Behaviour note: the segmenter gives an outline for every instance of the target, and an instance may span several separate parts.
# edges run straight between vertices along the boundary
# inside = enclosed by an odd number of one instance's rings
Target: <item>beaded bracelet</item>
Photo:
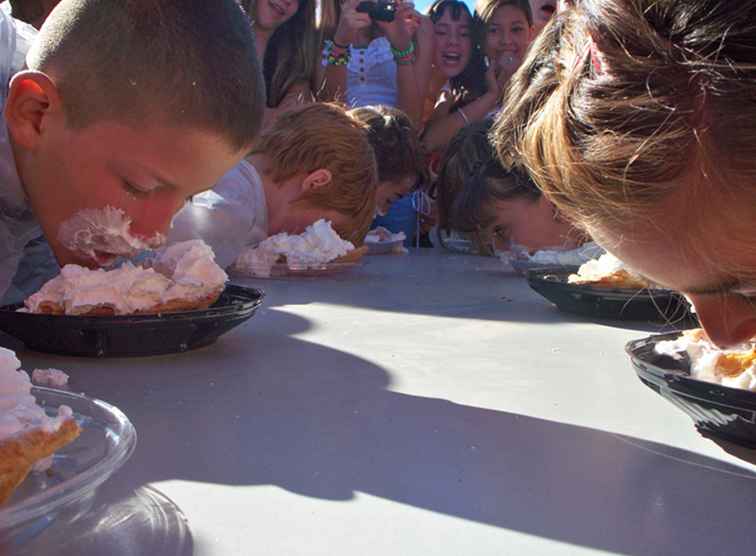
[[[414,54],[415,50],[415,46],[414,41],[411,41],[408,47],[404,50],[398,50],[392,46],[391,51],[393,55],[395,60],[400,60],[408,57],[413,54]]]
[[[327,40],[324,44],[325,44],[323,52],[323,65],[346,66],[349,62],[351,57],[351,53],[349,49],[342,49],[341,45],[336,45],[331,41]],[[333,54],[334,47],[344,50],[341,54]]]
[[[414,55],[410,55],[403,58],[396,58],[395,61],[396,65],[401,66],[413,65],[416,59]]]

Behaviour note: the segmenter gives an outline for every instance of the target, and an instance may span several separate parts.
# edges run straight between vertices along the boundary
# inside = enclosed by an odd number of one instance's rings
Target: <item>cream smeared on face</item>
[[[158,247],[165,242],[165,236],[156,232],[151,238],[138,238],[130,232],[131,218],[123,211],[109,205],[102,209],[85,209],[78,212],[60,225],[58,232],[58,239],[65,248],[88,260],[92,260],[100,266],[106,266],[122,256],[129,257],[144,249],[152,249]]]

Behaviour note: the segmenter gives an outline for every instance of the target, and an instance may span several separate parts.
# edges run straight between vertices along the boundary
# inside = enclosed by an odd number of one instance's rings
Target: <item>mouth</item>
[[[451,65],[455,65],[460,63],[462,59],[461,53],[451,52],[443,52],[441,56],[442,61],[446,64]]]
[[[270,2],[269,0],[269,5],[274,14],[280,18],[285,16],[286,15],[286,11],[283,6],[282,6],[276,2]]]
[[[130,231],[131,219],[121,210],[109,206],[102,209],[85,209],[77,213],[59,226],[58,239],[65,248],[83,258],[94,261],[102,267],[112,263],[120,256],[132,256],[142,250],[154,248],[164,243],[165,237],[156,232],[153,236],[148,238],[140,235],[136,235]]]

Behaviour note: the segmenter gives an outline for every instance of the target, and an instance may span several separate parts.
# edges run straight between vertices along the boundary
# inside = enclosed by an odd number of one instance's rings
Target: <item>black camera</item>
[[[396,6],[395,2],[365,0],[359,3],[356,9],[357,12],[362,13],[367,13],[372,20],[386,22],[393,22],[395,18]]]

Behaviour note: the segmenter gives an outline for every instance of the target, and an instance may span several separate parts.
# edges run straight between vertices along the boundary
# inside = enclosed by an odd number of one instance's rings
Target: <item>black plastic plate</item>
[[[678,360],[668,356],[657,354],[654,350],[655,345],[660,341],[676,339],[681,333],[675,333],[652,336],[629,342],[626,349],[638,376],[642,382],[686,413],[692,418],[697,428],[702,434],[717,437],[750,448],[756,448],[756,393],[742,389],[733,388],[692,378],[689,375],[690,364],[686,356]]]
[[[560,267],[535,269],[528,272],[528,282],[531,288],[553,303],[562,311],[595,318],[635,321],[674,323],[682,322],[682,326],[695,326],[695,316],[690,313],[690,306],[683,296],[673,291],[664,289],[646,289],[638,290],[611,288],[604,288],[582,285],[569,284],[567,280],[572,271]]]
[[[264,294],[261,290],[229,284],[214,305],[207,309],[151,315],[92,317],[33,314],[17,312],[20,305],[0,307],[0,330],[20,340],[30,349],[42,352],[68,355],[94,357],[126,357],[155,355],[182,352],[210,344],[223,334],[252,317],[262,302]]]

